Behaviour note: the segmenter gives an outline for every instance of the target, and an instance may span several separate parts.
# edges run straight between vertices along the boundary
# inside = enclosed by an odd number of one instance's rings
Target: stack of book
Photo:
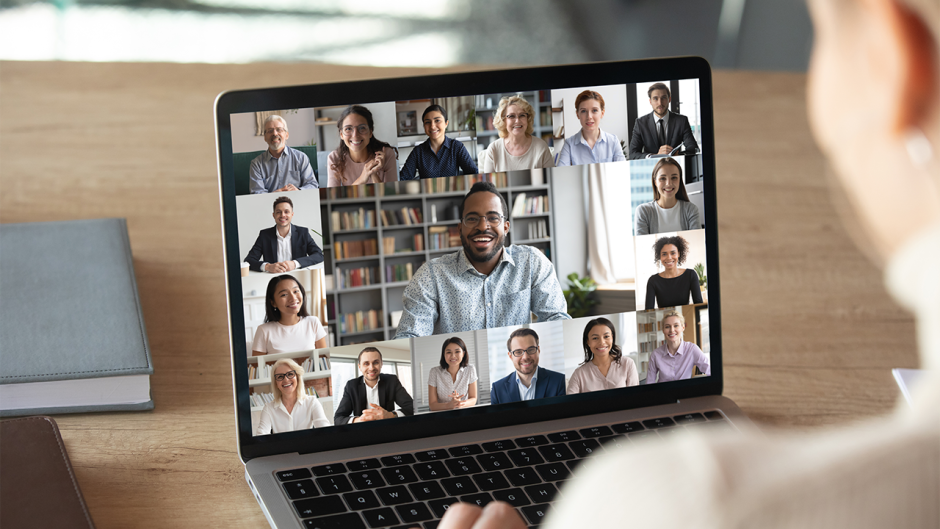
[[[370,256],[378,254],[378,246],[376,238],[357,241],[348,241],[336,242],[334,246],[336,254],[336,259],[346,259],[360,257]]]
[[[339,321],[341,334],[356,333],[371,330],[381,329],[381,325],[384,320],[382,310],[373,309],[366,311],[358,311],[354,313],[345,313],[340,315]]]
[[[422,214],[420,208],[410,208],[404,207],[399,210],[390,210],[382,209],[380,212],[383,226],[414,225],[423,223]]]
[[[431,226],[429,229],[429,248],[432,250],[444,249],[452,247],[457,247],[461,246],[460,240],[459,229],[457,226],[445,227],[447,226]]]
[[[378,271],[378,267],[361,267],[350,269],[341,269],[337,268],[337,272],[339,279],[338,289],[366,286],[380,282],[380,277]]]
[[[393,282],[408,281],[412,278],[413,268],[412,263],[404,263],[406,264],[390,265],[386,265],[386,282],[391,283]]]
[[[345,230],[366,229],[376,227],[375,211],[359,208],[358,210],[348,211],[333,211],[331,215],[331,220],[334,231]]]

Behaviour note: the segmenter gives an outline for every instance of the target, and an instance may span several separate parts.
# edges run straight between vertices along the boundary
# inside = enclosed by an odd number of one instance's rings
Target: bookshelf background
[[[544,171],[538,169],[481,175],[465,175],[416,181],[320,189],[320,205],[323,218],[332,220],[324,223],[324,265],[331,346],[393,339],[402,307],[402,295],[412,276],[426,261],[460,249],[458,207],[465,193],[474,183],[484,180],[493,182],[510,207],[510,231],[507,235],[507,244],[523,244],[537,247],[555,264],[554,232],[551,181]],[[348,249],[362,247],[362,254]]]

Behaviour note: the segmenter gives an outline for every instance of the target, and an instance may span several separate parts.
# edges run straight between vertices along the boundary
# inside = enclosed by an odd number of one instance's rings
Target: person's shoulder
[[[257,164],[263,163],[265,154],[269,151],[265,150],[264,150],[254,158],[252,159],[250,163],[253,164],[259,163]]]
[[[498,385],[503,385],[511,383],[514,373],[514,371],[507,375],[495,381],[493,384],[494,387]]]
[[[400,382],[398,376],[393,374],[379,373],[380,381]]]
[[[655,211],[656,203],[655,201],[649,201],[651,202],[642,203],[637,206],[637,213],[639,214],[640,212],[645,213],[651,213]]]
[[[362,376],[358,376],[347,381],[346,385],[346,389],[347,388],[351,389],[354,388],[358,385],[363,383],[362,380]],[[381,379],[381,375],[380,373],[380,377]]]
[[[328,161],[331,163],[336,163],[340,160],[340,155],[337,149],[332,150],[328,155]]]
[[[539,366],[540,376],[544,376],[548,380],[556,380],[560,379],[564,383],[564,374],[551,370]]]
[[[674,112],[670,111],[669,114],[670,114],[670,118],[675,118],[679,121],[683,121],[688,122],[688,117],[679,113]]]

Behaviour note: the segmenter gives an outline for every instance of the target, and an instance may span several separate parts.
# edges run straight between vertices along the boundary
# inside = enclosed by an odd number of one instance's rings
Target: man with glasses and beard
[[[318,183],[308,157],[305,153],[286,146],[289,134],[286,122],[280,115],[270,115],[263,124],[264,138],[269,148],[251,161],[249,172],[249,189],[252,194],[318,189]]]
[[[538,249],[528,246],[504,245],[505,236],[510,227],[508,205],[491,182],[475,183],[463,199],[460,209],[460,232],[463,249],[429,261],[420,267],[405,290],[403,297],[403,314],[395,339],[526,324],[531,322],[533,313],[539,322],[568,319],[567,305],[552,264]]]
[[[493,383],[490,395],[492,405],[510,402],[517,402],[566,395],[564,374],[539,367],[539,356],[540,352],[538,335],[533,329],[521,328],[512,332],[507,342],[508,352],[509,357],[513,363],[515,371],[507,376]]]

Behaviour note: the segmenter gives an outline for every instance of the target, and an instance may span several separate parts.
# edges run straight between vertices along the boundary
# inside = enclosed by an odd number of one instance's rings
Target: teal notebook
[[[153,409],[149,381],[153,368],[138,295],[125,219],[97,219],[73,221],[0,225],[0,416]]]

